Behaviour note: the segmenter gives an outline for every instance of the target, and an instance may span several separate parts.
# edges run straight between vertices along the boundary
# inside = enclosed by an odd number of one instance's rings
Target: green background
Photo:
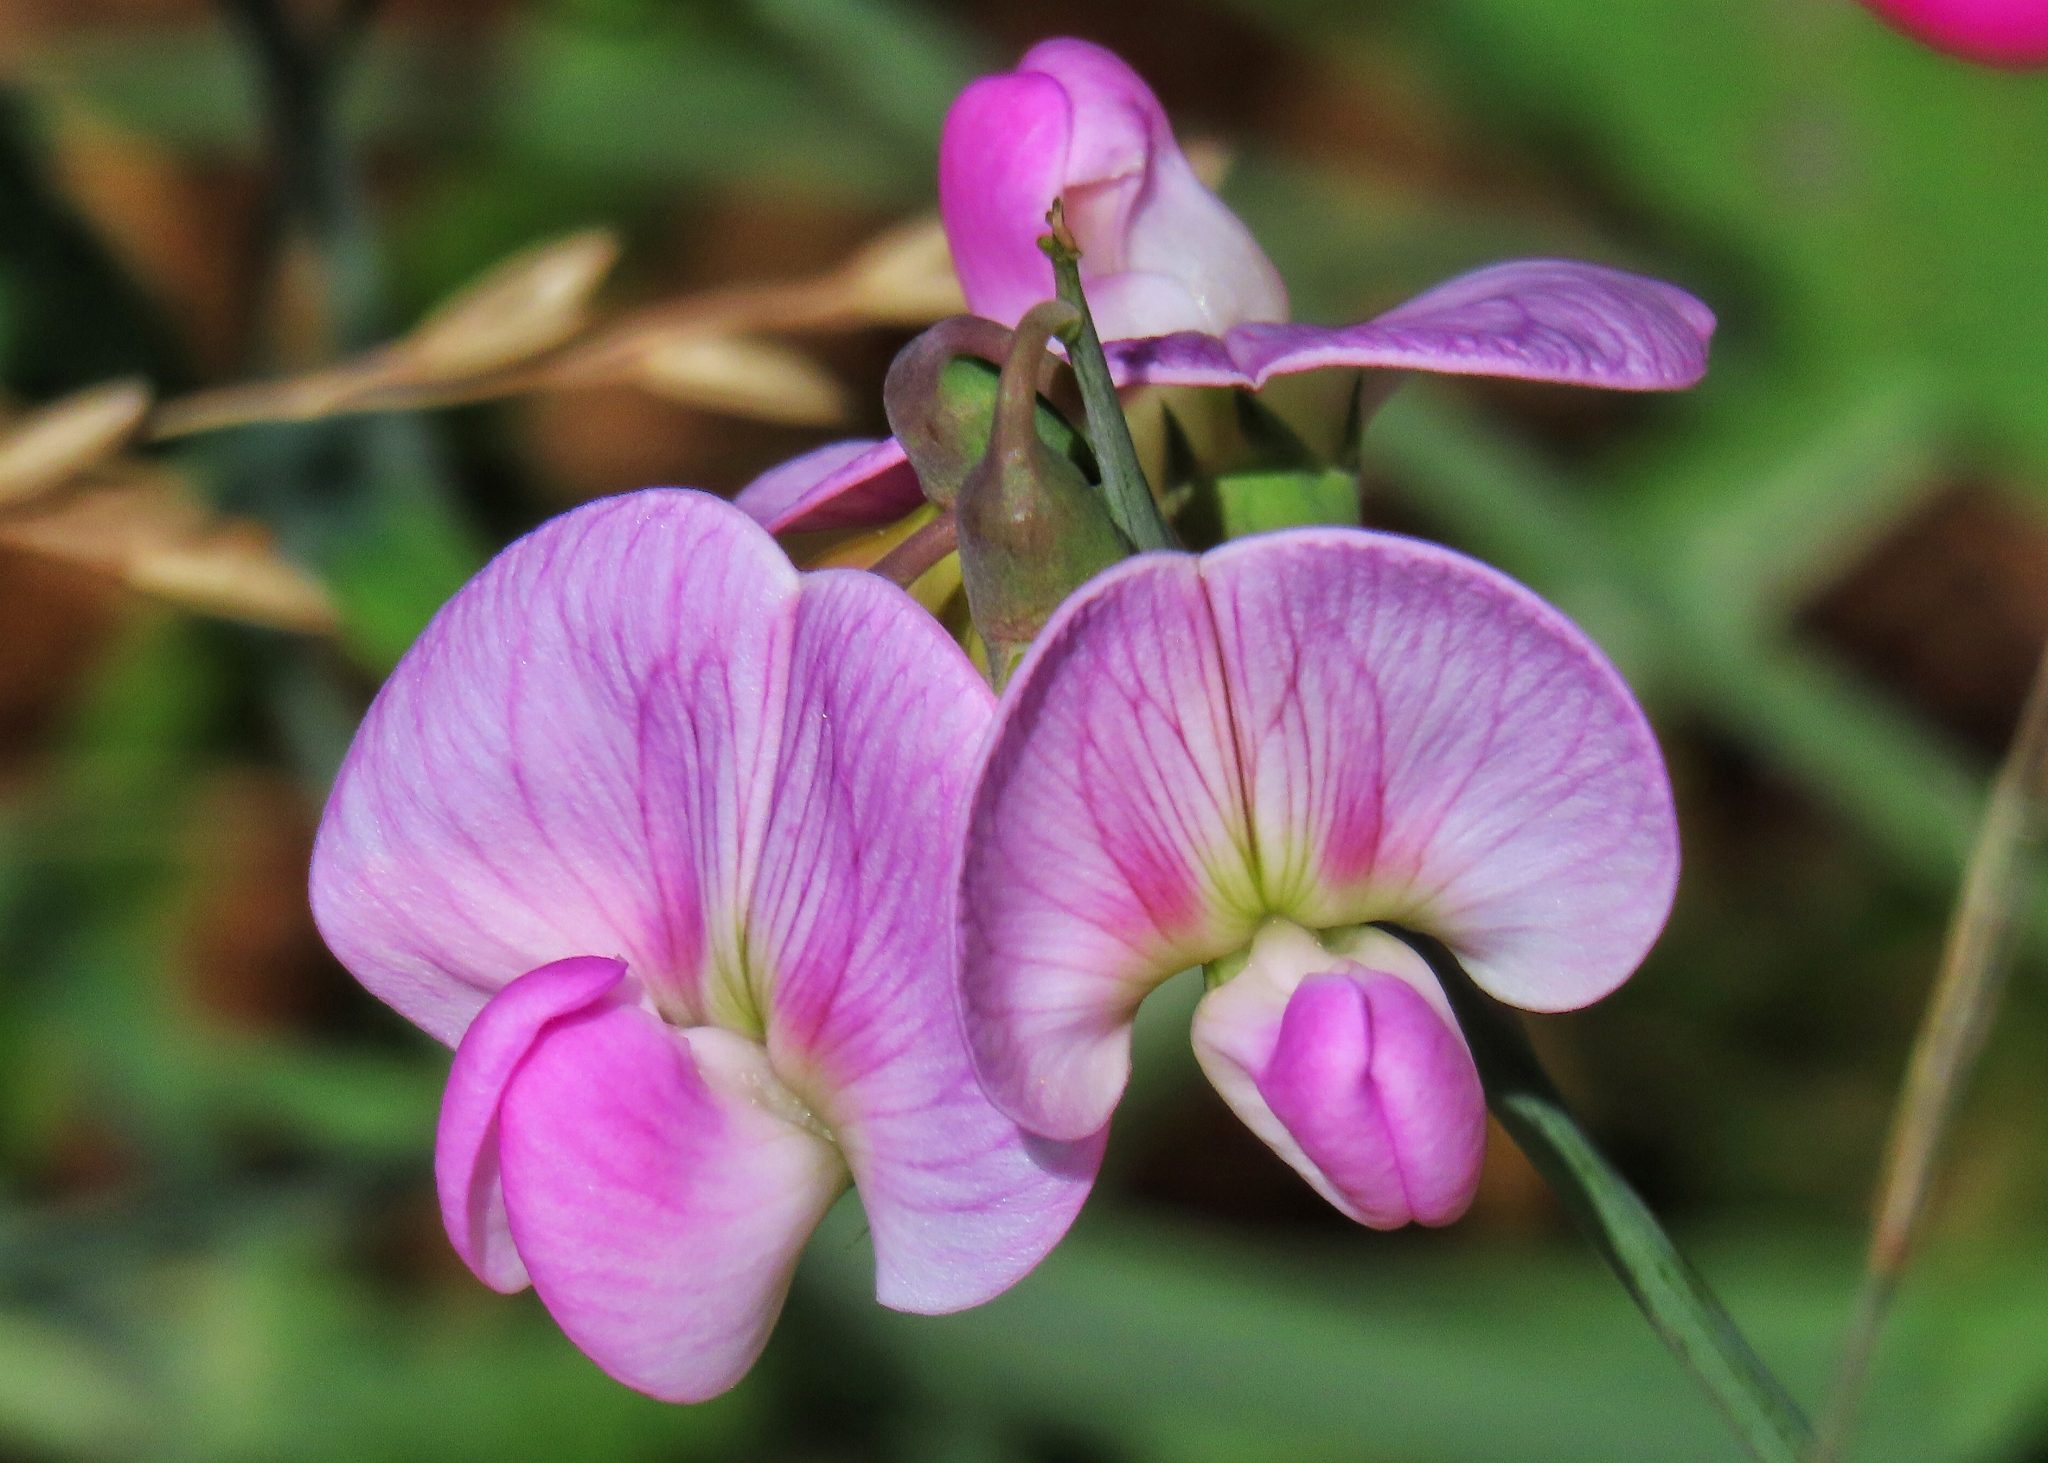
[[[1851,1289],[1884,1126],[1982,794],[2048,627],[2048,80],[1978,71],[1914,48],[1844,0],[1432,0],[942,6],[901,1],[416,0],[379,15],[339,95],[332,313],[343,340],[380,339],[520,245],[594,222],[626,238],[614,303],[822,268],[890,220],[930,208],[936,130],[952,92],[1045,33],[1104,39],[1155,81],[1182,130],[1232,150],[1226,195],[1272,252],[1306,320],[1358,319],[1462,268],[1517,254],[1586,256],[1679,281],[1721,314],[1709,382],[1682,398],[1626,398],[1472,382],[1406,388],[1365,439],[1365,518],[1453,542],[1524,578],[1582,620],[1641,689],[1679,788],[1688,867],[1670,932],[1634,982],[1596,1010],[1538,1023],[1559,1079],[1801,1398],[1817,1404]],[[0,561],[0,1044],[0,1455],[50,1459],[1541,1460],[1730,1459],[1736,1446],[1511,1153],[1496,1151],[1475,1214],[1446,1233],[1378,1235],[1342,1223],[1231,1122],[1192,1066],[1180,990],[1150,1011],[1103,1185],[1072,1239],[1013,1293],[970,1315],[922,1321],[875,1308],[858,1211],[844,1204],[811,1248],[784,1322],[757,1372],[716,1404],[669,1409],[606,1382],[525,1298],[488,1294],[449,1255],[430,1202],[430,1140],[446,1054],[362,995],[320,951],[301,908],[305,839],[376,667],[498,542],[581,497],[665,479],[726,490],[818,437],[612,395],[220,434],[162,454],[224,508],[263,519],[341,598],[344,649],[147,609],[14,552]],[[266,132],[250,55],[206,5],[12,2],[0,20],[0,385],[26,403],[132,370],[174,389],[262,371]],[[2030,932],[2007,1009],[1951,1150],[1928,1247],[1881,1353],[1859,1458],[2048,1459],[2048,939]],[[824,347],[876,431],[881,371],[903,336],[873,330]]]

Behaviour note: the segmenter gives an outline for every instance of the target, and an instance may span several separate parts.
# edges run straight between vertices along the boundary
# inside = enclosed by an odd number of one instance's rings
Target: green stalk
[[[1112,518],[1124,537],[1140,551],[1178,547],[1176,540],[1159,509],[1138,459],[1080,280],[1078,248],[1065,224],[1062,206],[1057,200],[1047,218],[1051,232],[1038,242],[1053,263],[1058,297],[1076,310],[1077,321],[1061,332],[1079,387],[1102,478],[1102,490]]]
[[[1626,1289],[1659,1337],[1708,1393],[1752,1456],[1762,1463],[1798,1463],[1812,1441],[1809,1424],[1785,1388],[1769,1371],[1701,1277],[1681,1255],[1647,1206],[1584,1132],[1545,1073],[1516,1018],[1477,988],[1447,947],[1425,935],[1392,925],[1383,926],[1426,960],[1451,1000],[1478,1067],[1492,1112],[1545,1179]]]

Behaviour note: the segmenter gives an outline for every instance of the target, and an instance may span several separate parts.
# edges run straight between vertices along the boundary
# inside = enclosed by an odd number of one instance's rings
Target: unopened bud
[[[885,383],[884,399],[891,430],[905,449],[929,502],[951,506],[968,476],[988,453],[1002,363],[1011,352],[1012,331],[991,321],[964,314],[941,321],[914,339],[893,361]],[[1078,419],[1082,410],[1069,371],[1041,345],[1034,366],[1035,394],[1044,395]],[[1039,434],[1077,465],[1087,459],[1087,447],[1059,410],[1039,402],[1035,417]]]

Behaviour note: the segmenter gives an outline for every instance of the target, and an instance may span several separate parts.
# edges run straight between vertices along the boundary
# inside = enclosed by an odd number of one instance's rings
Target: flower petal
[[[2048,7],[2035,0],[1864,0],[1869,7],[1901,31],[1937,50],[1987,65],[2019,69],[2048,65]]]
[[[1674,894],[1678,861],[1675,815],[1659,749],[1638,705],[1605,657],[1559,612],[1497,571],[1435,545],[1359,530],[1308,529],[1230,543],[1204,557],[1201,568],[1220,641],[1266,907],[1314,929],[1389,919],[1414,925],[1446,941],[1492,995],[1532,1010],[1572,1009],[1603,997],[1634,971],[1660,930]]]
[[[1057,612],[1024,662],[1006,698],[977,783],[958,890],[964,1008],[979,1075],[996,1103],[1035,1132],[1072,1140],[1105,1124],[1128,1076],[1129,1022],[1141,997],[1171,972],[1236,948],[1256,920],[1244,807],[1216,641],[1195,560],[1185,555],[1151,555],[1128,561],[1098,577]]]
[[[1366,323],[1340,327],[1281,324],[1242,324],[1219,337],[1188,332],[1151,339],[1115,341],[1104,347],[1120,384],[1260,387],[1274,376],[1326,368],[1380,368],[1494,376],[1623,390],[1676,390],[1695,384],[1704,374],[1715,319],[1703,303],[1672,285],[1610,268],[1562,260],[1526,260],[1492,265],[1452,279]]]
[[[1239,950],[1267,914],[1324,930],[1395,919],[1443,938],[1495,996],[1532,1009],[1561,1010],[1594,1001],[1630,975],[1660,929],[1674,892],[1678,850],[1668,781],[1644,716],[1608,662],[1568,621],[1524,588],[1460,554],[1360,529],[1307,529],[1237,541],[1202,557],[1147,554],[1096,578],[1056,613],[1005,695],[976,787],[959,887],[963,1004],[978,1073],[996,1103],[1035,1132],[1074,1139],[1105,1122],[1128,1075],[1129,1020],[1143,994],[1176,970]]]
[[[806,577],[799,602],[775,793],[749,919],[749,948],[773,967],[769,1045],[776,1066],[820,1112],[848,1157],[874,1237],[880,1299],[900,1309],[937,1312],[978,1304],[1022,1278],[1062,1236],[1089,1190],[1101,1154],[1100,1140],[1066,1145],[1031,1139],[989,1104],[974,1079],[951,996],[950,880],[971,772],[994,705],[986,685],[941,628],[892,587],[868,574],[837,570]]]
[[[940,144],[938,188],[941,215],[957,274],[970,312],[1013,326],[1031,306],[1054,295],[1052,269],[1035,242],[1046,230],[1046,212],[1064,187],[1072,118],[1066,90],[1053,78],[1027,71],[977,79],[960,94],[947,114]]]
[[[1277,271],[1246,227],[1196,175],[1175,139],[1167,114],[1148,85],[1116,54],[1089,42],[1060,38],[1036,44],[1019,63],[1019,72],[1051,75],[1064,89],[1071,109],[1072,131],[1060,190],[1079,245],[1096,325],[1104,340],[1196,329],[1218,331],[1248,321],[1284,321],[1288,314],[1286,291]],[[1125,284],[1130,275],[1151,284]]]
[[[512,1076],[500,1108],[500,1161],[511,1235],[545,1305],[569,1338],[616,1380],[665,1400],[694,1403],[734,1386],[759,1354],[780,1311],[798,1253],[846,1181],[839,1156],[827,1139],[748,1099],[760,1049],[721,1030],[676,1031],[639,1006],[608,1005],[572,1013],[550,1024]]]
[[[349,751],[321,825],[311,875],[312,909],[330,948],[369,990],[450,1045],[492,994],[520,974],[562,957],[595,952],[623,959],[664,1010],[694,1020],[704,970],[733,959],[740,894],[750,875],[767,779],[761,751],[779,694],[796,573],[765,533],[729,505],[697,492],[651,491],[598,502],[552,521],[504,551],[444,607],[381,691]]]
[[[617,986],[626,973],[622,962],[598,957],[572,957],[526,973],[494,996],[464,1034],[455,1056],[441,1110],[436,1147],[436,1181],[444,1223],[455,1250],[486,1285],[508,1294],[524,1288],[529,1280],[508,1231],[498,1164],[498,1115],[504,1088],[549,1023],[599,1001]]]
[[[742,489],[733,499],[734,505],[771,532],[804,531],[866,526],[898,519],[924,503],[922,491],[902,447],[894,437],[878,441],[861,439],[828,444],[769,470]]]
[[[1012,326],[1028,308],[1053,294],[1053,272],[1036,245],[1054,199],[1062,199],[1077,242],[1097,328],[1105,339],[1197,329],[1218,330],[1249,320],[1285,320],[1285,286],[1249,231],[1198,178],[1177,145],[1164,110],[1143,80],[1115,54],[1088,42],[1055,38],[1031,48],[1014,72],[977,81],[958,98],[947,119],[940,152],[940,207],[969,309]]]

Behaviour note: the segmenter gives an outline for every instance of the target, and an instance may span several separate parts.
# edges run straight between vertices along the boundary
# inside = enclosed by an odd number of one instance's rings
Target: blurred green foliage
[[[336,588],[348,628],[342,651],[208,624],[131,615],[83,682],[43,709],[0,780],[0,1453],[37,1459],[896,1458],[919,1460],[1720,1459],[1734,1448],[1612,1284],[1538,1201],[1507,1199],[1446,1236],[1368,1236],[1322,1217],[1263,1156],[1233,1148],[1168,1015],[1149,1022],[1104,1190],[1074,1239],[1013,1294],[966,1317],[915,1321],[873,1307],[857,1215],[844,1207],[815,1245],[766,1362],[736,1394],[701,1409],[665,1409],[607,1383],[549,1326],[535,1301],[488,1295],[444,1253],[425,1182],[443,1055],[311,957],[274,970],[289,1018],[237,1024],[192,997],[190,931],[224,775],[263,772],[315,805],[378,669],[492,545],[560,505],[560,485],[506,412],[250,430],[172,453],[222,504],[260,517]],[[1670,937],[1625,993],[1537,1033],[1616,1149],[1798,1392],[1816,1397],[1850,1288],[1877,1142],[1992,754],[1925,687],[1821,628],[1816,609],[1905,529],[1894,576],[1948,553],[1937,511],[1957,487],[1997,499],[2046,546],[2048,332],[2042,328],[2048,81],[1977,73],[1916,50],[1838,0],[1590,5],[1484,0],[1364,8],[1335,0],[1141,4],[1103,26],[1188,120],[1240,150],[1227,192],[1279,262],[1305,318],[1350,318],[1490,257],[1568,252],[1678,279],[1723,316],[1711,382],[1686,398],[1620,403],[1540,390],[1443,385],[1403,390],[1365,437],[1366,517],[1445,538],[1525,578],[1587,624],[1645,693],[1672,753],[1690,868]],[[673,281],[662,255],[745,202],[876,223],[929,206],[938,119],[959,83],[1082,12],[1057,3],[955,8],[908,0],[556,0],[437,30],[409,8],[371,33],[343,99],[350,166],[405,178],[362,192],[375,284],[344,333],[373,339],[531,238],[597,220],[626,232],[629,273]],[[0,104],[0,359],[8,392],[29,400],[125,370],[178,386],[197,374],[154,301],[68,196],[50,157],[58,118],[109,121],[195,168],[250,172],[265,146],[260,90],[235,36],[198,9],[161,29],[53,27],[24,48]],[[2039,978],[2022,979],[1967,1126],[1947,1224],[1882,1355],[1862,1458],[1986,1460],[2048,1457],[2048,1046]],[[1344,497],[1276,506],[1240,483],[1222,499],[1232,529],[1346,516]],[[1920,629],[1963,660],[1994,633],[1982,600],[1952,594]],[[2048,602],[2048,572],[2034,560],[2017,599]]]

